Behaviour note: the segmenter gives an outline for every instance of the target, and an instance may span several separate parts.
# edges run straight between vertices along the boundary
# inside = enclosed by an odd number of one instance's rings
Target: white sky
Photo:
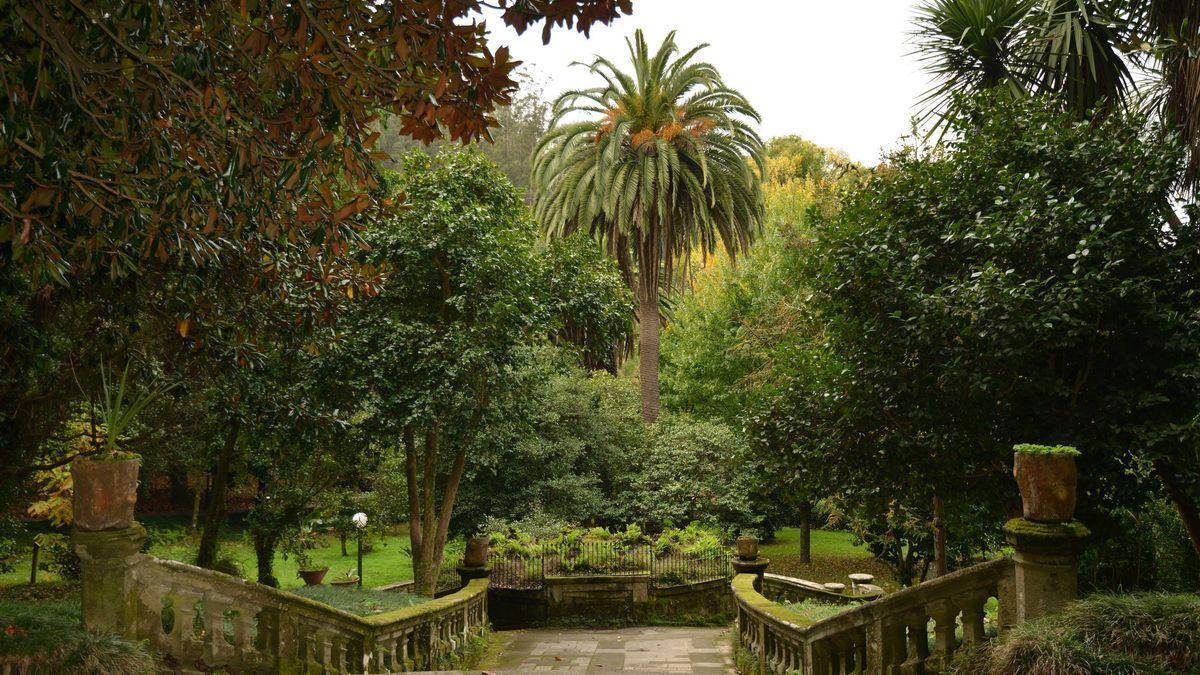
[[[917,0],[634,0],[634,14],[593,29],[590,40],[573,31],[555,30],[549,45],[542,46],[540,24],[519,37],[494,16],[488,20],[494,46],[508,45],[515,57],[525,62],[528,72],[543,82],[550,98],[569,88],[594,84],[583,67],[569,68],[571,61],[587,61],[597,52],[619,63],[626,62],[625,38],[642,27],[653,49],[671,28],[677,29],[677,42],[683,50],[703,41],[712,45],[698,56],[716,65],[728,85],[741,91],[761,114],[763,138],[794,133],[822,145],[840,148],[861,163],[876,164],[881,150],[892,147],[908,132],[917,101],[929,85],[911,51],[908,34]]]

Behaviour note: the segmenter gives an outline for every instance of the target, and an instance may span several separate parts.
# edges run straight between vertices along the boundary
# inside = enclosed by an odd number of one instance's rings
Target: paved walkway
[[[551,671],[569,671],[579,673],[691,673],[709,675],[723,675],[734,672],[729,628],[638,627],[617,629],[537,629],[497,632],[495,637],[501,641],[501,653],[486,664],[488,671],[538,672]]]

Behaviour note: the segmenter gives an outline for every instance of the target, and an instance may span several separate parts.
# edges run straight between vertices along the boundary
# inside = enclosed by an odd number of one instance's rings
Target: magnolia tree
[[[375,223],[364,235],[370,247],[363,260],[380,268],[386,276],[376,295],[360,303],[348,331],[354,362],[361,367],[370,414],[363,422],[377,437],[391,435],[404,449],[413,562],[418,592],[433,594],[454,504],[467,461],[479,444],[479,435],[497,409],[494,403],[516,384],[513,372],[532,340],[546,335],[548,315],[534,228],[520,195],[496,167],[475,151],[467,151],[431,158],[419,151],[408,156],[395,188],[405,195],[406,207],[398,216]]]

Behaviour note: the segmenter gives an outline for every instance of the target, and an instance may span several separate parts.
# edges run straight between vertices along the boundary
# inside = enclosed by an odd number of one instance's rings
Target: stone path
[[[638,627],[615,629],[537,629],[497,632],[494,637],[501,642],[500,653],[485,664],[485,670],[497,672],[534,672],[567,671],[579,673],[688,673],[711,675],[734,673],[729,628],[714,628]]]

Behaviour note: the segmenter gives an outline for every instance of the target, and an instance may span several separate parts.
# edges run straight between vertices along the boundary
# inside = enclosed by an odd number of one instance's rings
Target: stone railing
[[[798,602],[806,600],[813,600],[827,604],[856,604],[876,599],[885,594],[880,587],[870,584],[859,584],[852,588],[840,591],[835,591],[822,584],[802,579],[764,572],[761,582],[761,591],[764,596],[776,601]]]
[[[148,641],[179,668],[203,671],[224,668],[239,672],[384,673],[434,669],[487,627],[487,580],[473,580],[463,590],[445,597],[387,613],[362,617],[292,594],[183,563],[142,556],[129,570],[136,638]]]
[[[1000,600],[999,622],[1003,627],[1011,623],[1015,571],[1013,560],[1005,558],[970,567],[853,608],[815,623],[757,592],[755,574],[739,574],[732,583],[737,605],[738,644],[756,661],[755,670],[765,673],[849,673],[937,672],[960,645],[956,632],[961,629],[961,644],[967,645],[984,640],[985,605],[990,597]],[[933,623],[931,650],[928,626]],[[765,593],[770,593],[771,584],[763,583]]]
[[[435,669],[487,629],[487,579],[473,579],[460,592],[392,612],[362,617],[287,592],[176,561],[163,560],[137,552],[146,534],[135,522],[130,528],[92,532],[76,530],[75,542],[81,561],[84,624],[91,630],[116,633],[132,639],[149,641],[162,655],[173,671],[206,672],[222,669],[234,672],[385,673]]]

